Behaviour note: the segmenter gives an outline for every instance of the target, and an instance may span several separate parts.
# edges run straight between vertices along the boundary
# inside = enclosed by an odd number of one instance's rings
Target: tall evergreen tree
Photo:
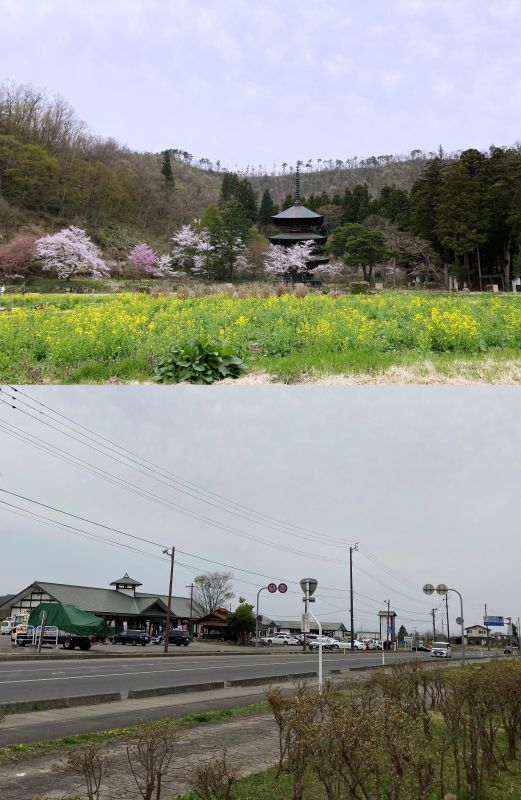
[[[174,177],[171,164],[171,158],[169,150],[165,150],[162,155],[162,164],[161,173],[164,177],[165,183],[168,188],[174,188]]]
[[[394,186],[384,186],[381,191],[377,200],[374,204],[375,212],[389,220],[399,228],[404,229],[408,228],[409,216],[409,201],[407,192]]]
[[[275,212],[275,207],[269,189],[265,189],[262,198],[259,209],[258,218],[258,224],[265,227],[271,224],[271,218]]]
[[[250,182],[246,177],[240,183],[238,193],[236,199],[241,205],[246,216],[252,225],[256,223],[258,215],[257,199],[256,194]]]

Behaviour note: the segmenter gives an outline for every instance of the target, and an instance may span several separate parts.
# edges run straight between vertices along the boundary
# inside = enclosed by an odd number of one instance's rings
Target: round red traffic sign
[[[278,586],[278,591],[281,593],[286,593],[288,589],[287,584],[283,583],[280,583]]]
[[[277,590],[277,585],[274,583],[270,583],[267,588],[270,593],[275,593]]]

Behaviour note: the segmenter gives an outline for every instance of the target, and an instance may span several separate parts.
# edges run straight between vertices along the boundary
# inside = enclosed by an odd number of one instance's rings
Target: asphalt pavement
[[[35,701],[108,692],[121,692],[124,698],[130,689],[154,688],[251,678],[258,678],[318,670],[318,653],[290,653],[282,652],[260,656],[248,653],[225,656],[204,656],[163,659],[154,656],[90,661],[68,659],[40,662],[32,661],[0,664],[0,703],[16,701]],[[354,667],[375,666],[382,663],[382,652],[368,652],[352,653],[324,653],[324,673],[332,669],[346,670]],[[423,653],[385,653],[386,665],[408,660],[430,661],[430,655]]]

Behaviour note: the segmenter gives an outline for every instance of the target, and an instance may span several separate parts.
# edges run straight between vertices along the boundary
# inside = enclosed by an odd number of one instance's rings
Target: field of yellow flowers
[[[229,345],[252,369],[283,375],[285,359],[297,365],[300,358],[309,367],[332,364],[335,372],[352,363],[372,363],[377,356],[385,357],[387,363],[399,362],[403,355],[420,358],[441,353],[479,357],[502,351],[521,356],[521,296],[449,295],[410,294],[403,292],[366,296],[309,294],[305,296],[236,297],[223,294],[194,298],[158,297],[137,294],[96,296],[38,295],[14,295],[4,298],[5,309],[0,314],[0,374],[3,382],[103,382],[109,380],[152,380],[157,359],[174,343],[181,343],[203,334],[213,341]]]

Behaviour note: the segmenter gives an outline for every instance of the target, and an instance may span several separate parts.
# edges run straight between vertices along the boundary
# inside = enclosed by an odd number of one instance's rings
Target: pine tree
[[[268,189],[265,189],[262,198],[259,209],[258,218],[258,224],[261,226],[267,226],[271,224],[271,217],[275,214],[275,209],[272,197]]]
[[[257,198],[250,181],[245,177],[240,183],[236,199],[242,207],[246,216],[249,220],[251,224],[255,224],[258,216]]]
[[[173,188],[175,183],[174,177],[171,164],[170,150],[165,150],[162,155],[163,159],[161,173],[164,177],[165,183],[168,188]]]

